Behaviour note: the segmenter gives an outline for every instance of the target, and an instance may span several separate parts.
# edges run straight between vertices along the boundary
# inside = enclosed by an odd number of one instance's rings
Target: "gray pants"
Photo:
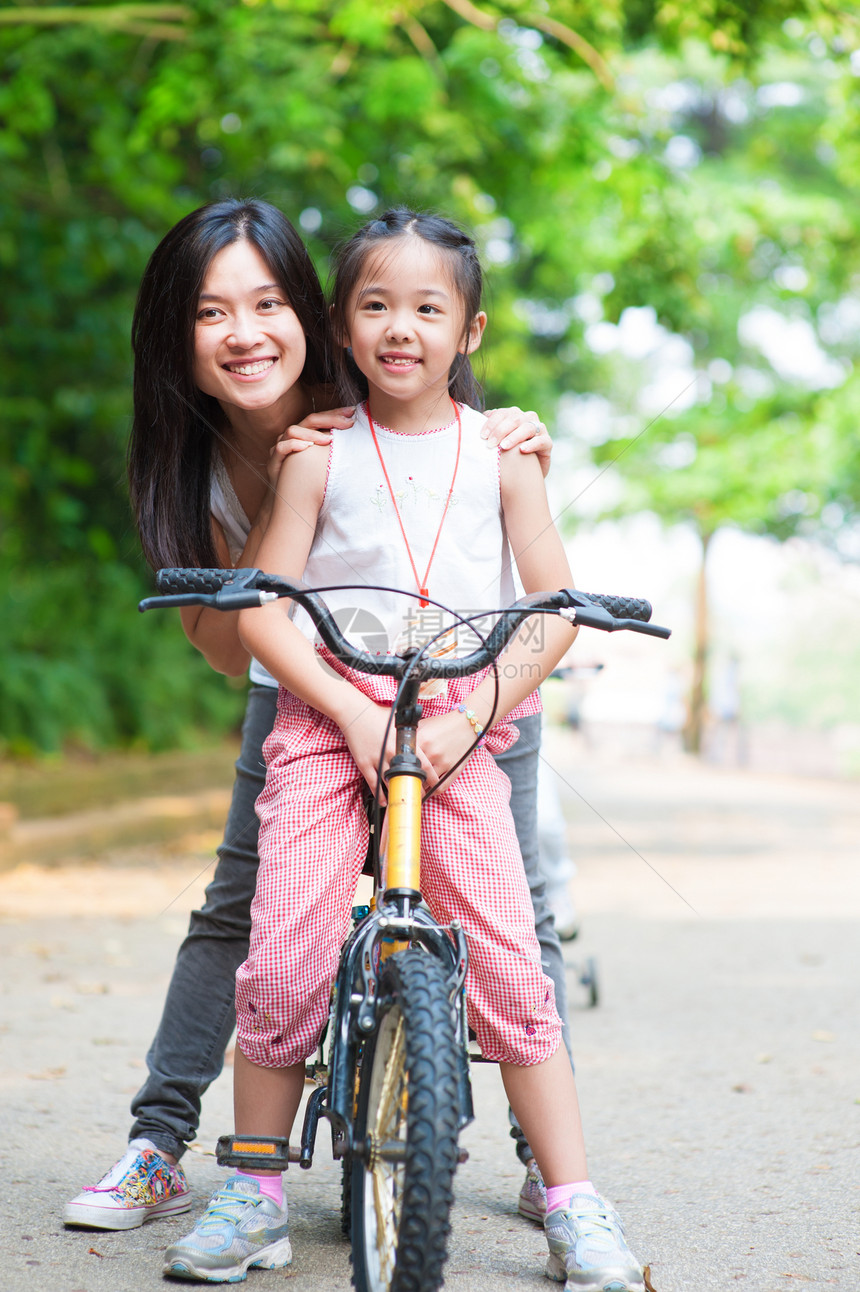
[[[235,1025],[235,972],[247,957],[251,925],[250,908],[256,887],[258,823],[254,805],[266,779],[261,745],[274,726],[277,693],[273,688],[254,686],[249,693],[231,805],[216,869],[201,910],[192,912],[188,934],[179,950],[159,1027],[147,1057],[149,1077],[130,1105],[135,1120],[129,1137],[147,1137],[160,1149],[180,1157],[198,1130],[202,1094],[221,1072],[225,1052]],[[538,864],[536,809],[536,785],[540,731],[540,716],[519,720],[520,740],[497,760],[512,782],[511,804],[535,911],[535,923],[545,972],[553,980],[568,1053],[570,1049],[563,959]]]

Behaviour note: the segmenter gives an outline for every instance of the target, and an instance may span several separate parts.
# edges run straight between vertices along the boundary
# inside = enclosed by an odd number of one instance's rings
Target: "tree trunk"
[[[686,722],[683,733],[683,742],[685,750],[697,754],[701,753],[706,710],[706,688],[709,636],[706,566],[708,549],[713,534],[701,533],[702,555],[696,589],[693,662],[693,674],[688,701]]]

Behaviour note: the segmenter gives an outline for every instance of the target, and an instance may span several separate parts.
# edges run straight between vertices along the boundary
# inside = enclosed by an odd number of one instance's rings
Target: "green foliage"
[[[59,750],[68,743],[95,749],[131,744],[155,750],[195,742],[203,731],[219,733],[234,729],[242,713],[244,687],[229,687],[206,664],[185,639],[171,614],[139,616],[135,605],[149,590],[136,572],[116,564],[90,565],[79,564],[3,575],[0,585],[0,617],[7,628],[0,651],[0,755]]]
[[[104,565],[101,618],[89,620],[92,676],[102,655],[135,650],[137,638],[114,635],[127,607],[122,569],[137,562],[122,476],[130,403],[129,323],[137,282],[153,245],[176,219],[203,201],[229,194],[265,195],[299,223],[324,276],[332,246],[365,215],[395,201],[442,209],[475,229],[489,269],[491,322],[484,350],[488,402],[537,407],[548,419],[563,394],[600,394],[609,410],[594,452],[602,462],[613,457],[631,487],[623,504],[694,522],[704,535],[727,523],[783,535],[820,526],[837,545],[857,513],[860,471],[848,389],[792,380],[751,337],[746,321],[755,307],[809,328],[815,344],[847,373],[857,353],[858,329],[848,325],[859,275],[860,82],[849,59],[860,40],[857,15],[826,0],[707,0],[552,0],[201,0],[193,6],[146,4],[23,5],[0,12],[0,264],[4,280],[0,340],[0,543],[5,570]],[[686,346],[683,380],[695,379],[696,398],[675,418],[639,398],[654,361],[594,345],[593,327],[620,324],[648,305],[665,336]],[[89,701],[31,737],[51,745],[73,730],[83,739],[160,739],[145,714],[97,680],[71,688]],[[23,658],[19,634],[12,680],[16,733],[48,681]],[[175,636],[184,677],[192,654],[172,621],[157,629],[158,652]],[[186,693],[227,691],[199,660]],[[53,638],[34,592],[31,647]],[[85,660],[69,635],[69,657],[82,680]],[[178,700],[159,718],[171,732]],[[204,716],[192,707],[180,721],[191,727]]]

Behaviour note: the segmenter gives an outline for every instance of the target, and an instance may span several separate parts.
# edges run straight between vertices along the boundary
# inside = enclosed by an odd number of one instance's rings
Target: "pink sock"
[[[283,1188],[281,1175],[266,1175],[239,1170],[235,1173],[240,1177],[252,1180],[258,1184],[261,1195],[271,1199],[279,1208],[285,1208],[286,1204]]]
[[[569,1208],[572,1197],[576,1194],[588,1194],[597,1197],[597,1191],[590,1181],[586,1180],[567,1184],[547,1187],[547,1212],[559,1208]]]

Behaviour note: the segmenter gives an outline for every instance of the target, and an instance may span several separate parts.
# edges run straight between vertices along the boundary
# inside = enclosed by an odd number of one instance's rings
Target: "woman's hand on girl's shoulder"
[[[315,444],[328,447],[331,440],[331,434],[334,429],[346,429],[354,423],[355,408],[351,406],[309,414],[300,423],[289,426],[283,433],[270,452],[269,467],[270,480],[274,483],[279,475],[281,465],[286,457],[294,453],[303,451]]]
[[[326,478],[328,454],[314,454],[308,455],[287,450],[279,453],[277,444],[271,451],[268,464],[268,486],[256,515],[244,554],[252,559],[243,563],[260,564],[262,550],[274,520],[278,517],[278,528],[282,529],[285,514],[302,515],[312,534],[316,521],[316,515],[311,516],[308,509],[321,504]],[[268,550],[262,565],[276,573],[289,573],[273,562],[278,554]],[[308,440],[303,443],[308,447],[317,441]],[[325,446],[330,437],[321,443]]]
[[[524,412],[517,407],[488,410],[481,433],[483,438],[505,451],[518,446],[523,454],[536,454],[544,477],[549,471],[552,448],[552,441],[546,427],[533,410]]]

